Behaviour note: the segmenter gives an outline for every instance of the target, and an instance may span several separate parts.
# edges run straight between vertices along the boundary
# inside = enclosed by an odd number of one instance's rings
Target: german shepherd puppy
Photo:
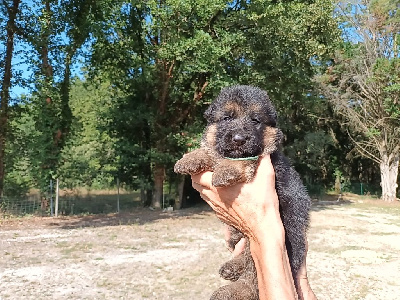
[[[280,213],[285,230],[286,245],[294,281],[297,288],[296,276],[306,256],[306,233],[309,222],[310,198],[298,174],[279,150],[283,135],[281,131],[276,127],[277,119],[277,114],[266,92],[256,87],[239,85],[224,88],[205,112],[207,126],[203,135],[200,148],[183,156],[176,164],[174,170],[178,173],[193,175],[205,171],[213,171],[212,184],[217,187],[223,187],[233,185],[240,182],[250,182],[254,176],[258,163],[258,157],[270,154],[276,177],[276,190],[278,195],[280,207]],[[256,269],[250,253],[248,240],[246,249],[238,256],[225,263],[220,270],[220,275],[233,283],[220,288],[211,295],[212,300],[232,299],[243,300],[259,300]],[[232,249],[244,235],[231,226],[231,235],[228,244]]]

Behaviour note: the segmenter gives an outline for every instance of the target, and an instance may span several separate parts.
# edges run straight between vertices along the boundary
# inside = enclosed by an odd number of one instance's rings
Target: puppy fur
[[[255,157],[270,154],[276,177],[276,188],[280,205],[280,213],[285,230],[287,250],[294,280],[296,286],[296,276],[305,258],[306,250],[306,232],[309,222],[309,212],[311,201],[303,184],[298,174],[279,150],[283,135],[280,129],[276,127],[277,114],[266,92],[256,87],[239,85],[223,89],[206,111],[207,126],[204,132],[200,148],[185,155],[176,164],[174,169],[177,173],[193,175],[207,170],[213,171],[212,184],[217,187],[229,186],[241,182],[249,182],[253,178],[258,164],[257,160],[234,160],[240,158]],[[223,286],[213,293],[211,300],[233,299],[238,300],[259,300],[256,269],[250,253],[249,243],[247,239],[246,249],[238,256],[225,263],[220,270],[220,275],[225,279],[232,281],[229,285]],[[237,229],[230,227],[231,236],[228,244],[232,249],[244,235]]]

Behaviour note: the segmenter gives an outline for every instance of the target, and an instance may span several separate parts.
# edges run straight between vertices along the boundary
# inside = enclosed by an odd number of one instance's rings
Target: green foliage
[[[160,163],[171,168],[176,159],[199,141],[203,118],[200,114],[211,99],[215,97],[221,87],[237,83],[257,85],[268,90],[280,112],[283,127],[288,134],[288,145],[292,144],[295,139],[315,129],[315,118],[309,122],[310,107],[314,106],[315,98],[309,96],[312,90],[310,79],[316,69],[316,62],[326,57],[331,51],[338,33],[335,22],[332,17],[333,7],[329,1],[320,0],[304,3],[296,1],[283,2],[263,1],[227,3],[223,1],[156,1],[123,3],[112,8],[108,22],[99,23],[90,68],[105,77],[128,96],[116,100],[119,104],[115,117],[120,144],[121,154],[125,166],[131,166],[131,177],[135,172],[133,166],[143,166],[150,163]],[[127,160],[129,150],[136,153],[135,159]],[[129,133],[125,128],[136,128]]]
[[[84,83],[77,78],[74,82],[71,92],[70,105],[74,119],[72,126],[72,131],[66,145],[63,149],[61,155],[61,163],[57,170],[57,175],[62,179],[64,186],[71,188],[82,186],[93,188],[107,188],[114,184],[114,178],[118,162],[114,146],[116,139],[110,136],[104,129],[112,120],[109,119],[109,112],[112,106],[112,98],[115,96],[107,82],[92,82]]]
[[[334,144],[332,138],[327,133],[322,130],[314,132],[310,132],[294,140],[293,143],[285,147],[285,151],[289,157],[296,158],[294,162],[297,169],[301,171],[307,182],[312,183],[316,181],[324,182],[323,180],[331,177],[329,173],[331,165],[330,151]]]
[[[382,87],[383,108],[389,118],[393,120],[400,120],[400,58],[396,58],[390,59],[379,58],[375,63],[373,67],[373,75],[371,79],[371,82],[375,83]]]
[[[155,187],[155,177],[175,183],[177,178],[173,171],[174,162],[184,153],[198,147],[204,125],[203,111],[222,87],[238,83],[255,85],[267,90],[278,110],[279,126],[285,134],[284,149],[308,184],[328,185],[333,182],[335,169],[347,174],[358,174],[358,161],[352,160],[353,164],[347,164],[346,155],[350,150],[349,141],[334,118],[332,108],[325,97],[321,97],[314,87],[313,76],[328,66],[330,70],[321,77],[337,89],[347,62],[360,55],[361,48],[350,43],[343,45],[343,63],[333,63],[331,57],[338,44],[339,31],[330,0],[295,1],[245,1],[199,0],[133,1],[111,0],[93,1],[71,0],[58,2],[34,1],[40,10],[23,5],[20,23],[20,37],[34,49],[28,56],[34,75],[35,90],[26,102],[21,104],[13,117],[11,142],[8,149],[8,186],[36,186],[45,192],[50,178],[60,177],[66,187],[106,188],[114,184],[117,178],[124,184],[147,191],[147,201]],[[391,60],[371,65],[375,75],[369,79],[374,83],[387,83],[383,87],[385,110],[393,122],[399,116],[398,103],[398,63]],[[80,54],[85,54],[85,79],[71,78],[71,69]],[[368,134],[375,137],[381,131],[371,129]],[[385,9],[393,10],[391,3],[380,0],[388,5]],[[22,155],[17,152],[20,148],[26,149]],[[386,19],[385,26],[394,23]]]
[[[399,97],[400,71],[398,33],[400,29],[400,21],[398,13],[398,1],[375,0],[358,3],[347,2],[341,9],[341,16],[345,23],[347,33],[353,33],[345,35],[345,40],[340,50],[336,51],[334,64],[329,65],[324,76],[319,77],[324,96],[330,100],[337,114],[341,117],[342,124],[347,130],[355,150],[361,155],[372,160],[380,166],[382,193],[382,198],[392,202],[396,196],[396,183],[398,175],[398,164],[400,153],[400,123],[399,112],[400,108]]]
[[[28,192],[30,188],[36,186],[35,176],[36,170],[31,160],[33,155],[36,150],[32,143],[37,137],[37,133],[35,130],[35,123],[33,117],[32,107],[25,102],[16,107],[13,107],[10,114],[10,133],[6,150],[6,168],[5,187],[4,194],[10,196],[16,196],[24,194]]]

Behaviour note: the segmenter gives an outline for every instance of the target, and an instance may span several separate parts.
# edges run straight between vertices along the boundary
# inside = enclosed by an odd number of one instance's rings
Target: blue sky
[[[13,73],[19,73],[21,77],[25,80],[33,79],[33,74],[32,67],[34,64],[33,59],[38,59],[34,49],[27,43],[23,41],[16,35],[14,42],[15,42],[12,63],[12,67]],[[15,100],[23,94],[29,94],[33,87],[27,87],[17,83],[15,77],[10,92],[11,100]],[[73,76],[81,76],[83,75],[81,71],[83,58],[82,56],[78,56],[74,61],[71,68]],[[27,6],[21,6],[21,10],[28,9],[34,13],[39,10],[41,6],[40,1],[28,0],[22,2]],[[58,34],[56,38],[61,38],[65,43],[69,43],[65,33]],[[0,41],[0,49],[3,53],[5,49],[4,41]],[[54,69],[58,67],[54,61],[52,64]],[[84,45],[84,50],[87,51],[88,47]],[[61,65],[62,69],[65,66]],[[6,25],[3,23],[2,27]],[[50,55],[50,60],[51,58],[51,52]]]

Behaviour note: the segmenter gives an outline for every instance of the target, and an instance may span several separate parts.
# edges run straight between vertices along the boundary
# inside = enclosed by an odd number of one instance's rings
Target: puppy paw
[[[182,174],[194,175],[207,170],[212,170],[213,161],[209,155],[202,149],[198,149],[196,150],[184,155],[174,166],[174,172]]]
[[[203,169],[201,164],[197,161],[195,161],[187,157],[184,157],[178,161],[175,165],[174,168],[174,172],[176,173],[192,175],[200,173]]]
[[[233,251],[237,243],[243,238],[245,238],[245,235],[234,227],[232,226],[228,226],[228,231],[229,237],[226,241],[227,244],[229,248]]]
[[[235,168],[225,167],[220,167],[215,169],[213,174],[212,181],[213,186],[218,187],[224,187],[233,185],[240,182],[243,182],[243,174],[236,169]]]
[[[219,273],[222,278],[226,280],[235,281],[239,279],[243,272],[243,264],[238,264],[232,263],[229,261],[221,266]]]
[[[243,250],[241,253],[230,260],[224,263],[221,267],[219,271],[220,276],[225,279],[227,280],[234,281],[238,280],[245,270],[247,261],[247,258]]]

